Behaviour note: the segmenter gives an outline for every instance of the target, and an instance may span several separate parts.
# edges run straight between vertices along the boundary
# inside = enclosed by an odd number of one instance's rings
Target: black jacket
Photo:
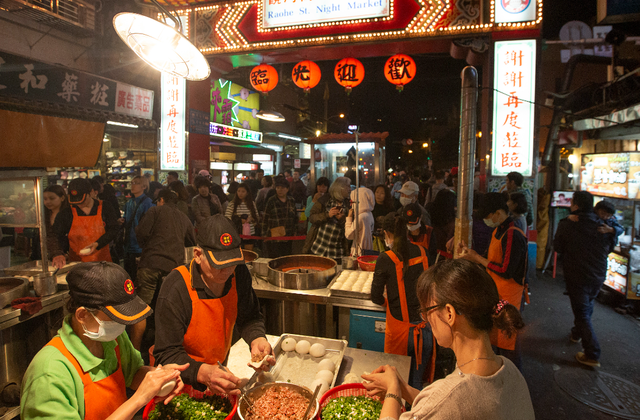
[[[604,223],[592,212],[572,212],[580,218],[575,223],[567,218],[560,221],[554,239],[554,250],[562,256],[564,276],[568,283],[592,285],[604,282],[607,269],[607,256],[613,250],[615,237],[611,233],[603,234],[596,231]]]

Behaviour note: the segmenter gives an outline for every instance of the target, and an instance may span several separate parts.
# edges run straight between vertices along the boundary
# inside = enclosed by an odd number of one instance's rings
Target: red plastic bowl
[[[382,402],[381,398],[374,396],[368,396],[365,387],[360,383],[354,383],[350,384],[344,384],[333,388],[327,391],[321,398],[319,402],[319,412],[315,420],[321,420],[321,414],[325,406],[332,400],[336,398],[348,396],[365,396]],[[402,407],[400,412],[405,412],[404,406]]]
[[[358,263],[361,270],[366,271],[372,272],[376,270],[375,269],[376,264],[372,262],[377,261],[378,257],[378,256],[373,255],[369,255],[367,256],[361,256],[357,258]]]
[[[190,396],[197,399],[201,399],[206,395],[211,395],[215,394],[208,390],[204,392],[198,391],[192,388],[191,386],[185,385],[181,394],[185,394],[186,392]],[[221,395],[228,399],[232,404],[232,409],[228,416],[224,420],[233,420],[237,410],[237,397],[232,395]],[[152,399],[146,406],[143,412],[143,420],[148,420],[148,416],[154,409],[156,404]]]

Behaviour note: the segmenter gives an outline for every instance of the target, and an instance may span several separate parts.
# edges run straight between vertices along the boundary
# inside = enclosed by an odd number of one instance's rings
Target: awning
[[[0,125],[2,132],[0,159],[0,167],[94,167],[98,159],[103,141],[105,123],[90,122],[74,119],[0,110]]]
[[[617,111],[607,115],[575,121],[573,123],[573,128],[578,131],[592,130],[612,127],[617,126],[635,121],[640,120],[640,103],[623,110]]]
[[[273,154],[278,153],[274,150],[269,148],[262,147],[261,144],[253,143],[238,143],[232,142],[225,140],[220,140],[212,136],[210,143],[211,146],[215,146],[224,147],[223,152],[243,154]]]

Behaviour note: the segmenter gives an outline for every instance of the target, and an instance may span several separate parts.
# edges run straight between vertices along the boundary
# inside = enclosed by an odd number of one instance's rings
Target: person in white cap
[[[399,199],[400,203],[403,207],[409,205],[407,204],[415,203],[419,206],[422,214],[421,217],[421,224],[425,226],[431,226],[431,222],[429,214],[427,210],[418,203],[419,187],[414,181],[409,181],[404,183],[402,187],[399,191],[400,195]],[[396,212],[401,216],[402,211],[402,207]]]

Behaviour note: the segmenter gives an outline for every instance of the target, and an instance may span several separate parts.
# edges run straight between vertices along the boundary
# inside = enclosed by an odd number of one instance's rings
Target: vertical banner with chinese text
[[[534,157],[533,153],[534,137],[534,113],[536,65],[536,40],[529,40],[503,41],[495,42],[493,117],[493,140],[491,170],[492,176],[504,176],[512,171],[516,171],[527,177],[532,175]]]
[[[186,79],[162,73],[161,78],[161,99],[162,103],[161,112],[161,131],[160,138],[161,144],[160,151],[161,155],[160,160],[160,170],[175,170],[180,171],[185,170],[185,111]]]

